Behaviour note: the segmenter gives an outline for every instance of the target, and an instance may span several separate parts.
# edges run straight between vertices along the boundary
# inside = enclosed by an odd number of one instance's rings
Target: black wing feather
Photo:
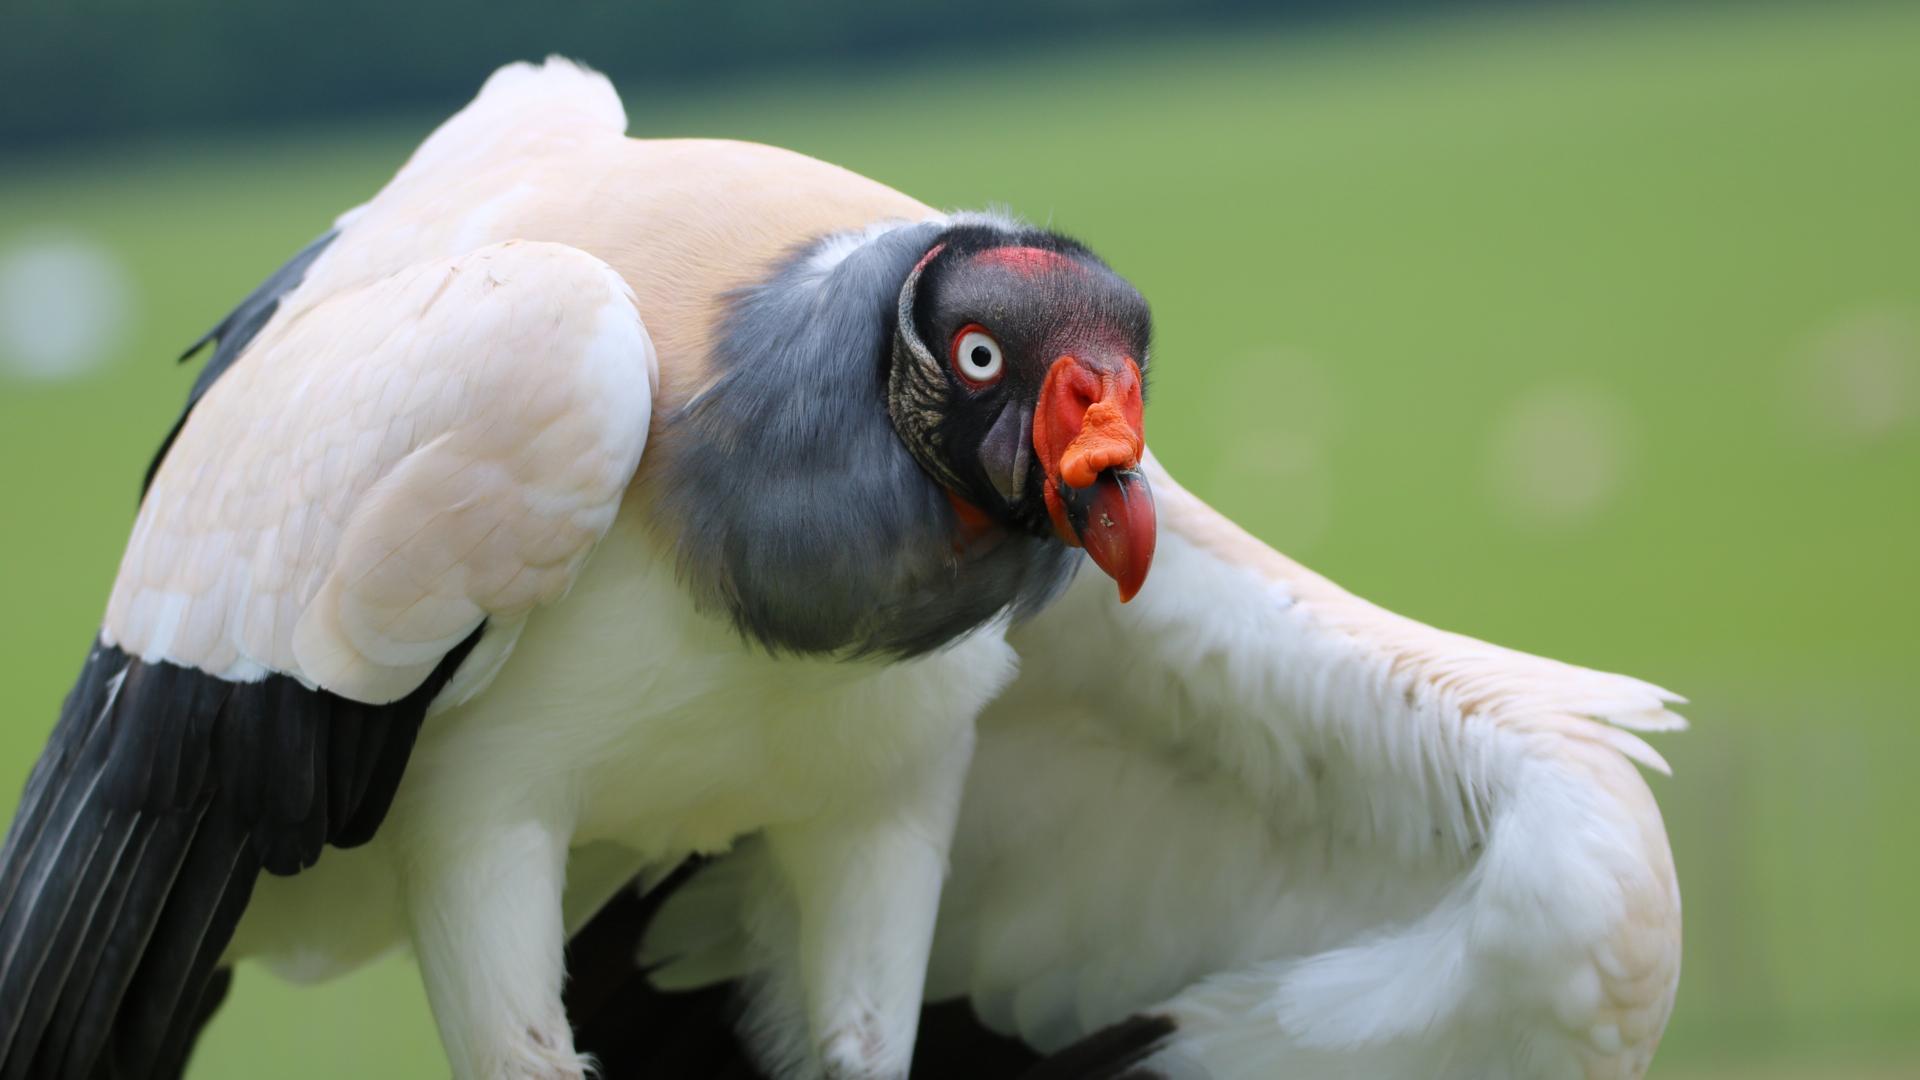
[[[83,1030],[82,1021],[88,1014],[89,1001],[108,1000],[100,981],[101,972],[109,969],[105,950],[89,951],[75,948],[76,962],[66,978],[69,985],[86,988],[86,992],[58,995],[37,1053],[41,1061],[40,1071],[53,1076],[51,1063],[73,1053],[77,1042],[104,1035]],[[124,824],[129,842],[116,861],[115,872],[103,888],[87,923],[85,939],[96,939],[106,936],[106,930],[119,920],[134,882],[138,881],[152,838],[152,830],[137,830],[137,818],[127,814]]]
[[[1132,1016],[1093,1033],[1051,1055],[1021,1076],[1021,1080],[1167,1080],[1162,1074],[1140,1064],[1177,1032],[1175,1023],[1169,1017],[1143,1014]]]
[[[575,1048],[594,1056],[604,1080],[665,1077],[698,1077],[716,1080],[763,1080],[732,1033],[740,1010],[732,986],[720,986],[684,993],[665,994],[655,990],[634,965],[638,945],[662,902],[698,869],[696,864],[684,866],[646,897],[626,887],[568,942],[569,971],[563,999],[575,1031]]]
[[[345,846],[366,838],[389,806],[425,711],[478,639],[477,629],[412,694],[387,706],[364,706],[280,675],[240,684],[167,662],[146,662],[97,642],[35,772],[0,858],[0,1024],[0,1079],[172,1076],[218,997],[216,967],[262,870],[288,875],[314,863],[326,845]]]
[[[634,959],[658,908],[699,868],[683,867],[644,897],[631,888],[624,889],[569,941],[565,1000],[577,1050],[598,1060],[602,1080],[650,1080],[663,1077],[764,1080],[734,1028],[741,1013],[739,988],[729,983],[693,991],[666,993],[654,988]],[[1175,1033],[1174,1022],[1159,1016],[1132,1016],[1045,1058],[1017,1040],[989,1031],[964,1000],[928,1004],[922,1012],[911,1073],[912,1080],[1153,1080],[1159,1076],[1139,1063]]]
[[[282,674],[240,684],[172,663],[140,661],[103,642],[94,645],[29,782],[0,853],[0,1080],[106,1077],[122,1080],[179,1075],[196,1035],[225,995],[231,977],[217,965],[262,870],[288,875],[312,864],[326,845],[353,846],[371,837],[390,805],[426,709],[470,651],[484,626],[449,653],[421,686],[399,702],[372,707],[303,686]],[[244,351],[338,231],[319,236],[266,280],[182,356],[183,361],[213,341],[217,346],[147,471],[143,494],[194,406]]]

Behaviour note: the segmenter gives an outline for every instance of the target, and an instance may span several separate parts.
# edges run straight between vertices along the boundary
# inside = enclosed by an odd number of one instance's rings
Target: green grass
[[[1159,322],[1150,428],[1158,453],[1188,484],[1270,540],[1370,598],[1448,628],[1654,679],[1692,696],[1693,733],[1658,740],[1677,776],[1656,781],[1679,858],[1688,911],[1686,977],[1658,1076],[1907,1076],[1920,1069],[1920,881],[1915,846],[1920,557],[1920,342],[1895,332],[1868,359],[1891,383],[1867,397],[1895,419],[1870,432],[1819,419],[1808,357],[1831,328],[1868,318],[1914,331],[1920,312],[1920,9],[1853,5],[1525,16],[1098,45],[1066,56],[890,72],[854,84],[825,77],[628,104],[635,132],[749,137],[805,150],[949,207],[999,202],[1087,238],[1150,296]],[[23,781],[96,621],[128,525],[139,473],[190,379],[165,361],[338,210],[370,194],[425,127],[396,124],[180,146],[136,145],[12,167],[0,184],[0,248],[45,224],[78,228],[125,257],[140,288],[136,325],[111,367],[67,384],[0,382],[0,458],[10,463],[0,518],[1,790]],[[206,1043],[196,1076],[407,1077],[445,1074],[412,970],[398,959],[319,991],[292,991],[249,969]],[[1612,493],[1581,517],[1545,517],[1503,495],[1501,475],[1554,464],[1550,446],[1499,457],[1511,409],[1537,391],[1590,411],[1614,467]]]

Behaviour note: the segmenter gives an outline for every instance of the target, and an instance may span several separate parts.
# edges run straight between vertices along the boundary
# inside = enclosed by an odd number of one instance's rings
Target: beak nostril
[[[1071,542],[1059,496],[1066,490],[1092,488],[1103,473],[1136,468],[1143,454],[1142,401],[1138,368],[1129,357],[1119,363],[1095,365],[1064,354],[1054,362],[1044,381],[1036,407],[1032,432],[1033,446],[1049,481],[1042,490],[1057,531]]]
[[[1101,400],[1086,408],[1081,429],[1062,454],[1060,462],[1061,479],[1071,487],[1082,488],[1091,486],[1099,474],[1109,468],[1132,468],[1138,465],[1142,444],[1138,431],[1112,400]]]

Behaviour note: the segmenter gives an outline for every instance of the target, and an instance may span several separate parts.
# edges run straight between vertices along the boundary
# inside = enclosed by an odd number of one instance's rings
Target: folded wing
[[[612,518],[646,439],[654,365],[650,345],[624,284],[600,261],[562,245],[510,241],[450,259],[430,261],[332,297],[269,325],[241,362],[214,384],[187,419],[144,499],[108,607],[103,640],[147,660],[165,659],[244,681],[275,671],[370,704],[395,700],[414,688],[445,652],[488,618],[508,624],[561,592]]]
[[[0,1077],[160,1076],[177,1067],[210,979],[261,868],[288,874],[314,862],[324,845],[364,842],[380,824],[427,709],[476,693],[505,658],[529,610],[560,596],[613,518],[645,445],[656,369],[652,347],[627,287],[605,263],[563,245],[508,242],[414,265],[328,295],[273,295],[259,320],[241,319],[251,340],[224,352],[212,385],[203,385],[150,478],[98,639],[30,783],[0,858]],[[339,242],[303,253],[307,282],[353,240],[350,225]]]
[[[1661,819],[1634,762],[1665,772],[1665,762],[1631,730],[1677,729],[1672,695],[1634,679],[1579,668],[1435,630],[1364,602],[1270,550],[1149,465],[1163,529],[1151,585],[1126,607],[1089,580],[1013,636],[1024,658],[1021,679],[984,719],[936,951],[933,993],[966,994],[989,1025],[1051,1050],[1134,1016],[1172,1021],[1151,1051],[1122,1047],[1159,1073],[1227,1077],[1639,1076],[1664,1026],[1679,972],[1679,896]]]

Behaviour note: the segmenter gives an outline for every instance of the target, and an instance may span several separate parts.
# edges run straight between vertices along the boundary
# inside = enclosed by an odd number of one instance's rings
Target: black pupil
[[[990,365],[992,357],[991,349],[983,345],[977,345],[970,351],[970,360],[973,366],[984,368]]]

